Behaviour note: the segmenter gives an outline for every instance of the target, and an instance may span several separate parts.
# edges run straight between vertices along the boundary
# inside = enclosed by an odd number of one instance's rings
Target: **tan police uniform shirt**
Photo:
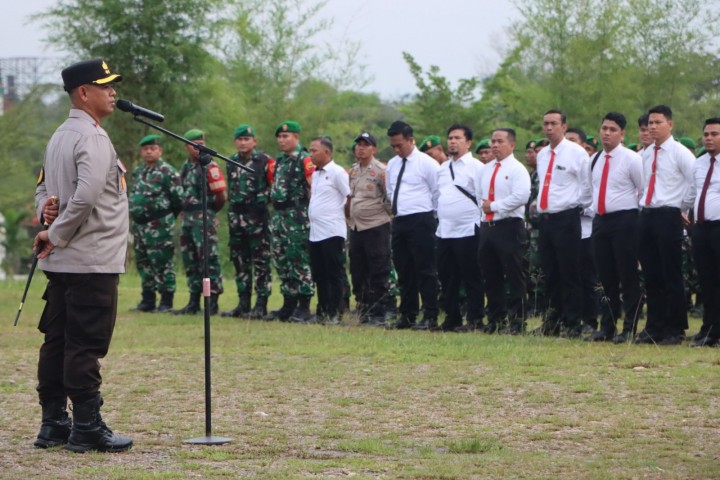
[[[352,165],[349,176],[351,195],[349,221],[350,229],[357,231],[361,231],[376,227],[390,222],[391,218],[390,214],[391,210],[390,201],[387,194],[385,184],[386,166],[373,157],[367,167],[362,167],[358,162]]]

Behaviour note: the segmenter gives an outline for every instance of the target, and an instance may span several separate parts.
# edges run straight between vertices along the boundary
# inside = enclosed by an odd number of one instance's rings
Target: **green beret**
[[[157,134],[151,134],[146,136],[141,139],[138,145],[142,147],[142,146],[153,145],[161,145],[161,142],[162,136]]]
[[[420,151],[425,152],[430,149],[442,144],[441,138],[436,135],[430,135],[423,140],[420,146]]]
[[[234,138],[236,139],[239,137],[255,137],[255,132],[253,128],[249,125],[242,125],[238,126],[234,132]]]
[[[191,141],[200,140],[205,140],[205,134],[202,130],[198,129],[192,129],[186,132],[185,131],[184,137],[189,140]]]
[[[536,139],[535,142],[536,143],[535,148],[539,147],[543,147],[549,145],[549,140],[545,138],[540,138],[542,139]]]
[[[590,144],[591,145],[597,149],[598,145],[598,142],[596,138],[588,135],[586,138],[586,143]]]
[[[278,125],[275,131],[275,135],[276,137],[282,132],[301,133],[301,127],[299,123],[295,121],[288,120],[283,122]]]
[[[626,145],[626,149],[627,148],[633,151],[637,151],[638,144],[636,143],[633,143]]]
[[[526,144],[525,149],[532,149],[530,148],[534,149],[536,146],[536,140],[531,140]]]
[[[475,153],[477,153],[481,150],[492,148],[490,146],[490,139],[482,139],[477,145],[476,150],[475,148]]]
[[[680,143],[692,151],[694,151],[697,147],[695,143],[691,138],[687,137],[681,137],[676,140],[680,142]]]

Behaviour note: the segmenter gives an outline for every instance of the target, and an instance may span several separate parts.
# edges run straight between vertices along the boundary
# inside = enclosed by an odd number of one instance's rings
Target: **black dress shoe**
[[[665,337],[660,341],[659,340],[658,345],[666,346],[679,345],[683,343],[685,338],[683,334],[678,334],[676,335],[669,335]]]
[[[454,329],[456,333],[469,333],[477,331],[481,331],[484,327],[484,325],[480,324],[479,325],[471,324],[465,324],[467,325],[462,325],[457,327]]]
[[[623,332],[615,336],[612,340],[614,344],[619,344],[626,343],[633,340],[634,339],[634,335],[630,332]]]
[[[573,339],[580,338],[582,335],[582,329],[580,325],[576,326],[565,328],[561,335],[562,336],[566,338]]]
[[[608,333],[604,331],[600,330],[601,331],[596,331],[585,337],[583,341],[590,342],[609,342],[613,340],[616,334],[612,333]]]
[[[658,339],[655,338],[651,335],[645,330],[644,330],[638,334],[634,341],[635,344],[655,344]]]
[[[717,345],[720,343],[720,338],[707,336],[702,336],[704,337],[696,338],[691,342],[690,347],[709,347]]]
[[[482,332],[488,334],[493,334],[497,332],[499,327],[497,323],[493,322],[490,322],[482,328]]]
[[[387,328],[396,329],[410,329],[415,324],[414,320],[412,320],[407,317],[401,317],[398,321],[393,324],[392,324]]]

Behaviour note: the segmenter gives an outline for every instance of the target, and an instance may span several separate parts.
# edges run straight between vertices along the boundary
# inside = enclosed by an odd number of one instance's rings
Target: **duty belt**
[[[134,222],[139,225],[143,225],[155,220],[162,218],[173,212],[169,209],[164,209],[157,211],[151,213],[135,217],[133,217]]]
[[[290,201],[273,202],[273,208],[277,211],[287,210],[293,208],[302,208],[307,206],[307,200],[288,200]]]
[[[254,213],[263,214],[267,212],[267,205],[263,203],[264,204],[254,204],[239,203],[231,205],[231,209],[234,213],[241,214],[245,214]]]

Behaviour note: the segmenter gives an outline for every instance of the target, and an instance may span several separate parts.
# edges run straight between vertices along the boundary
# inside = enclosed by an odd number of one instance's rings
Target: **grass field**
[[[203,317],[184,317],[128,312],[139,299],[138,279],[130,274],[122,278],[118,322],[110,353],[103,362],[105,419],[116,432],[132,436],[136,446],[127,453],[77,455],[61,450],[41,451],[31,447],[41,419],[35,391],[36,356],[42,338],[35,328],[44,303],[40,299],[45,279],[37,276],[18,327],[11,326],[25,282],[0,282],[0,413],[0,479],[93,479],[372,478],[716,479],[720,477],[720,349],[594,344],[562,339],[388,331],[349,325],[330,327],[213,318],[213,433],[234,439],[229,445],[214,447],[185,446],[183,440],[204,435]],[[221,300],[221,309],[233,308],[236,299],[231,285]],[[182,288],[175,305],[184,305],[187,295]],[[689,334],[698,331],[700,321],[693,319]]]

